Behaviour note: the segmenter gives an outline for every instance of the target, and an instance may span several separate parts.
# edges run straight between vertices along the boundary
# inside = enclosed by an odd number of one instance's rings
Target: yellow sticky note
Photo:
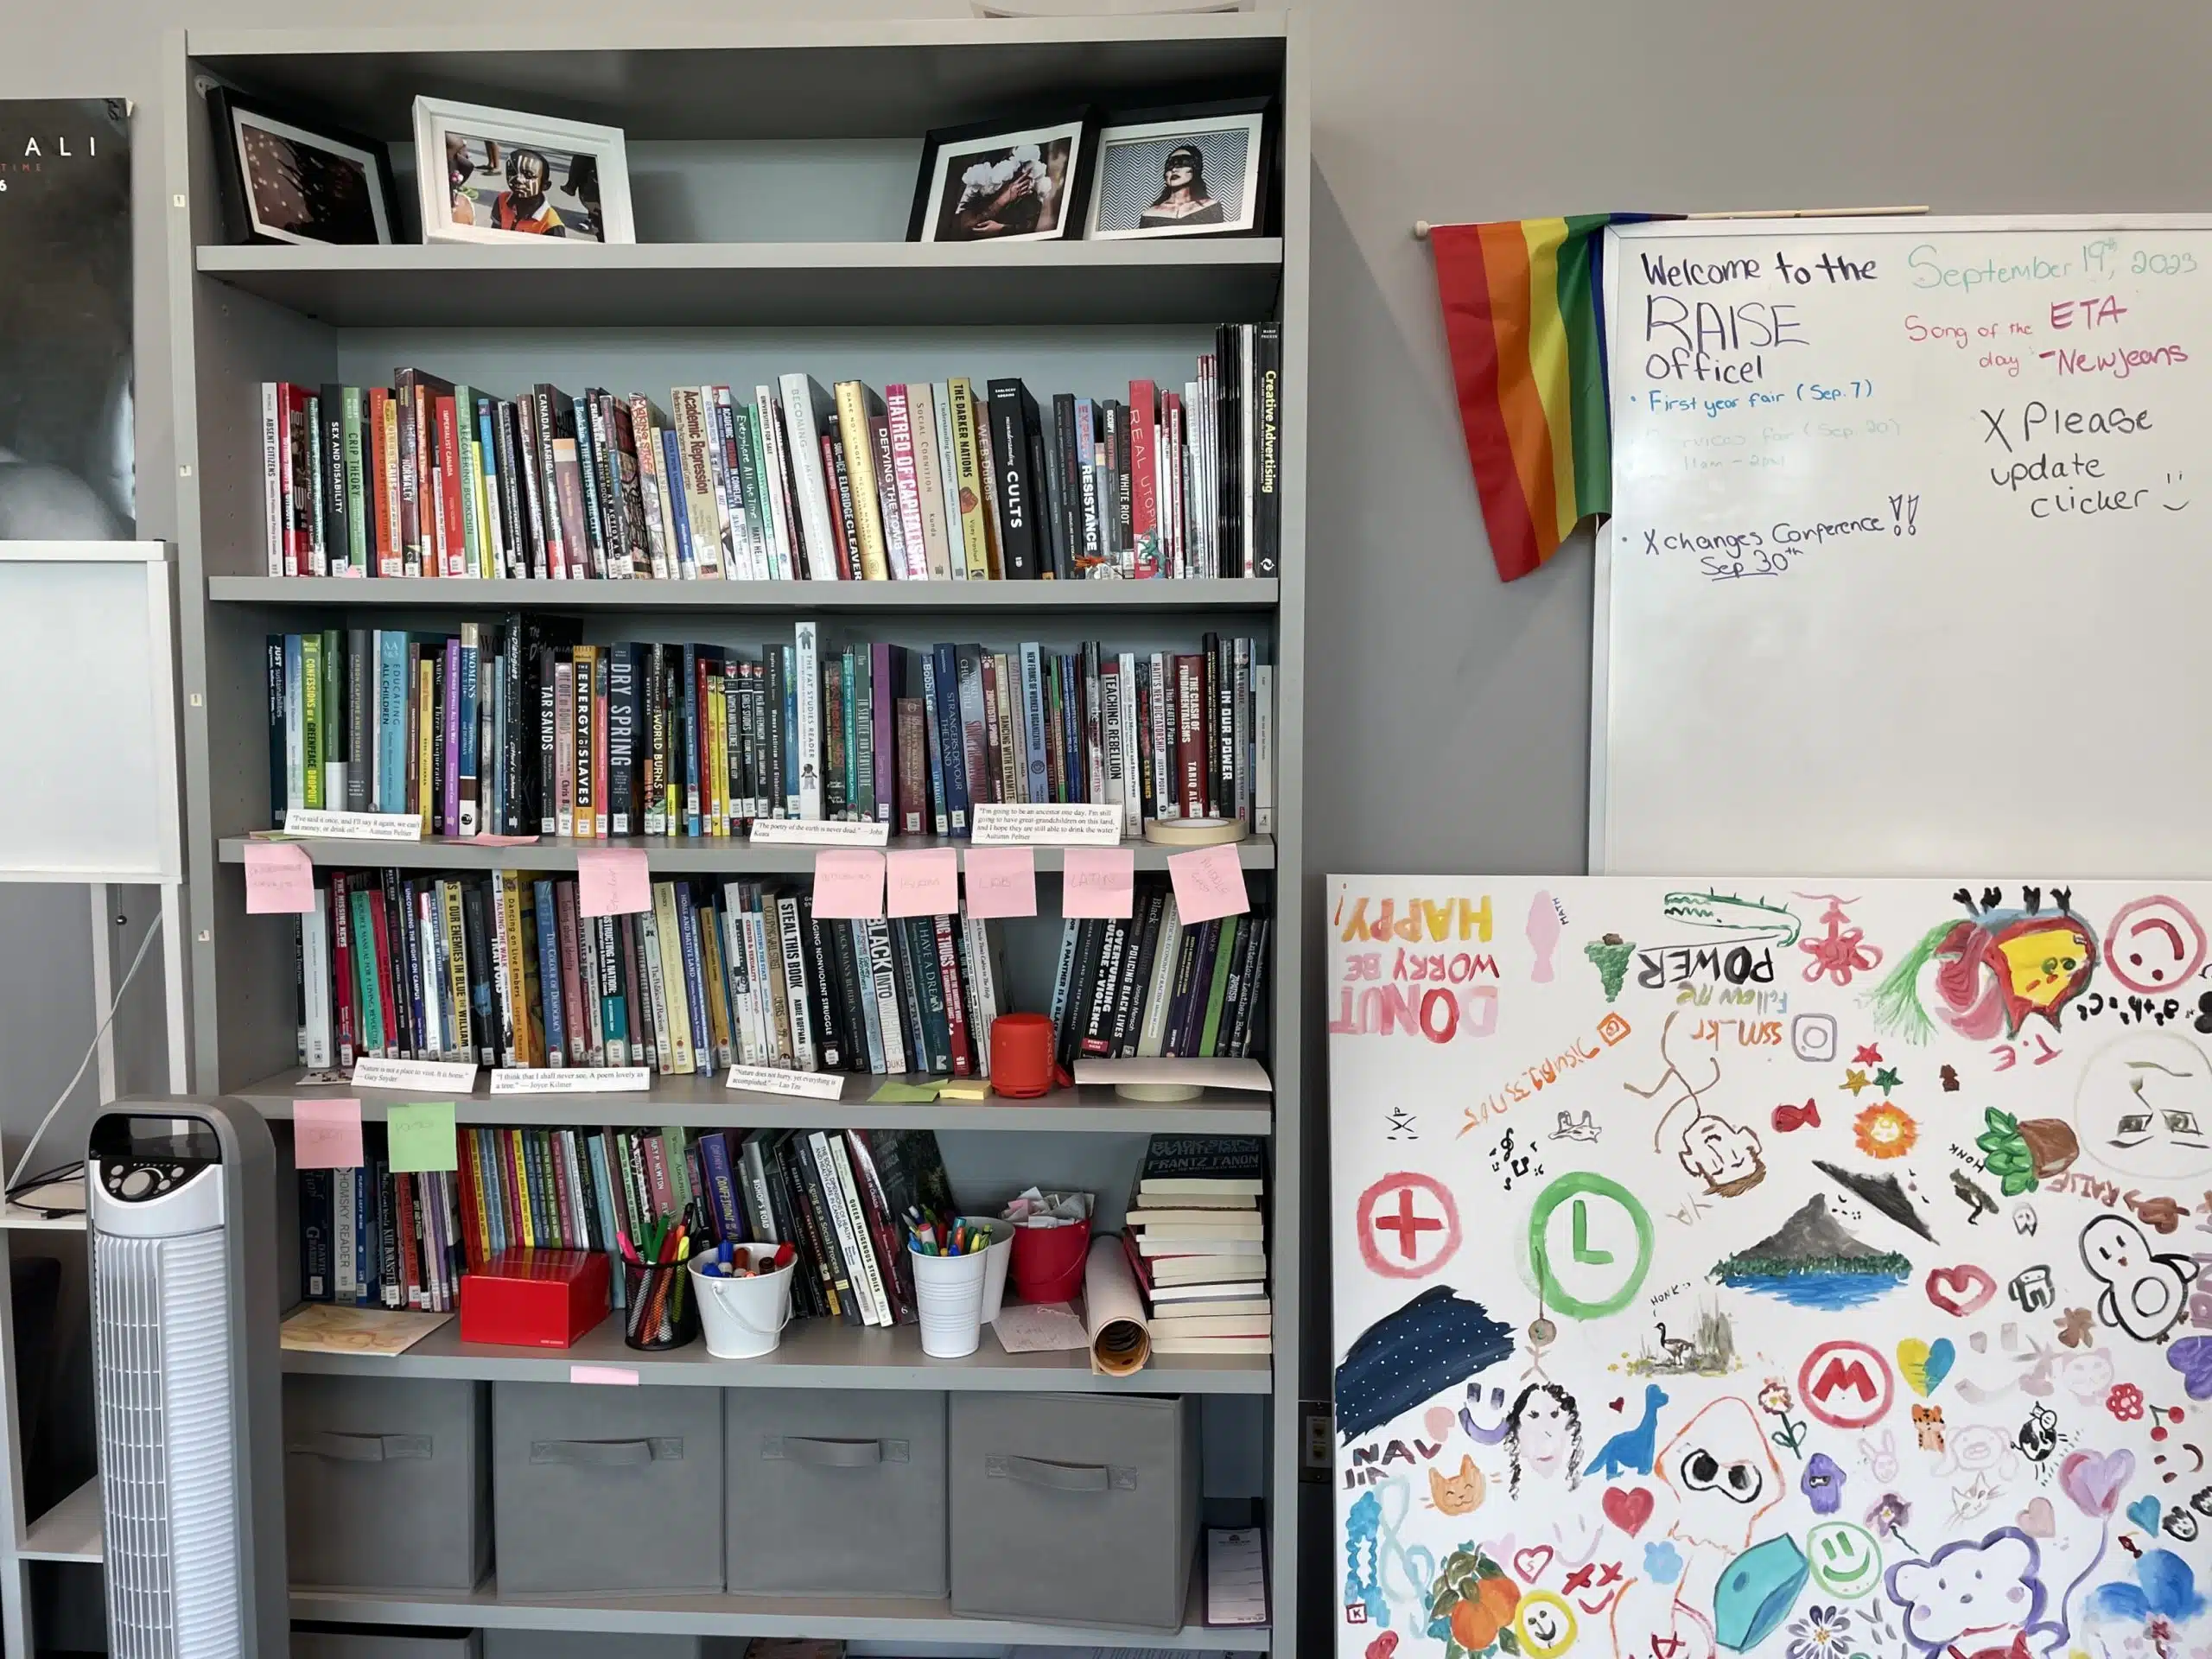
[[[893,1079],[880,1085],[871,1098],[874,1102],[900,1103],[926,1103],[938,1099],[942,1085],[935,1081],[913,1084]]]
[[[946,1083],[940,1087],[938,1092],[938,1098],[980,1101],[986,1099],[989,1092],[989,1087],[987,1082],[978,1079],[963,1079]]]
[[[458,1167],[454,1105],[451,1102],[393,1105],[386,1113],[389,1165],[394,1173],[451,1172]]]

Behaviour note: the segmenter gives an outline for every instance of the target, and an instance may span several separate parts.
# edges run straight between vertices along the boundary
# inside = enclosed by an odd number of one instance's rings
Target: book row
[[[902,1220],[911,1207],[929,1217],[950,1216],[953,1206],[942,1156],[930,1130],[732,1131],[467,1127],[459,1129],[453,1171],[410,1174],[391,1171],[378,1128],[365,1125],[362,1167],[299,1172],[302,1300],[446,1312],[455,1305],[459,1279],[509,1248],[558,1248],[617,1254],[622,1239],[644,1240],[661,1228],[688,1225],[696,1249],[728,1242],[792,1242],[798,1255],[793,1311],[865,1325],[915,1322],[912,1271],[904,1256]],[[621,1302],[624,1276],[610,1274],[613,1300]]]
[[[665,410],[647,397],[537,385],[511,398],[404,367],[388,388],[263,383],[261,411],[268,575],[582,579],[956,580],[1275,576],[1280,563],[1279,422],[1282,352],[1277,323],[1224,325],[1180,390],[1132,380],[1125,401],[1052,393],[1041,401],[1017,378],[868,385],[789,372],[750,390],[711,384],[674,388]]]
[[[651,909],[618,916],[582,916],[575,880],[517,874],[430,876],[391,869],[331,872],[297,925],[299,1062],[315,1071],[370,1058],[451,1060],[505,1067],[650,1067],[664,1074],[711,1074],[736,1064],[830,1072],[980,1076],[990,1071],[990,1021],[1014,1006],[995,928],[967,915],[844,919],[816,917],[810,891],[747,881],[655,881]],[[1166,882],[1140,882],[1130,919],[1065,921],[1051,1004],[1062,1068],[1078,1057],[1253,1057],[1262,1046],[1268,917],[1263,910],[1182,926]]]
[[[299,1051],[307,1068],[349,1067],[361,1057],[448,1060],[505,1067],[649,1067],[663,1074],[712,1074],[736,1064],[819,1071],[979,1075],[988,1071],[990,1020],[1006,1010],[1004,969],[991,923],[954,916],[836,920],[815,918],[810,893],[745,881],[655,881],[650,910],[613,917],[582,916],[575,880],[514,873],[433,877],[387,869],[332,872],[299,923]]]
[[[1094,641],[1065,651],[1032,642],[1000,652],[974,644],[824,645],[815,621],[797,623],[792,643],[757,649],[654,642],[582,643],[573,620],[515,613],[504,624],[464,624],[452,634],[361,628],[266,636],[270,819],[280,829],[294,808],[421,814],[427,833],[728,837],[763,818],[852,819],[887,823],[898,835],[969,836],[975,805],[1001,803],[1103,803],[1118,807],[1128,838],[1154,821],[1231,820],[1258,834],[1274,830],[1274,674],[1255,639],[1205,633],[1196,652],[1117,652]]]

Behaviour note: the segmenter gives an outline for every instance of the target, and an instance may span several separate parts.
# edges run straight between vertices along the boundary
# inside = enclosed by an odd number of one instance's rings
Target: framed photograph
[[[634,243],[623,133],[618,129],[419,97],[413,105],[417,181],[425,242],[509,242],[523,239],[614,244]]]
[[[382,143],[216,86],[208,92],[228,238],[235,243],[387,245],[396,242],[397,219],[392,175]]]
[[[1257,99],[1139,112],[1116,119],[1100,131],[1085,234],[1093,240],[1252,233],[1261,230],[1271,181],[1269,104]]]
[[[1084,107],[1055,118],[1021,123],[1001,121],[927,133],[907,239],[923,242],[1027,241],[1065,238],[1080,234],[1090,156],[1098,130],[1096,111]]]

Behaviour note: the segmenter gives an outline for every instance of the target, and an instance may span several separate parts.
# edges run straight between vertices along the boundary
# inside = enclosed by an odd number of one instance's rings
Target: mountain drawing
[[[1723,1284],[1773,1296],[1796,1306],[1828,1309],[1849,1307],[1876,1299],[1907,1281],[1912,1264],[1900,1254],[1876,1249],[1859,1240],[1827,1211],[1826,1195],[1815,1193],[1776,1231],[1717,1264],[1711,1274]]]

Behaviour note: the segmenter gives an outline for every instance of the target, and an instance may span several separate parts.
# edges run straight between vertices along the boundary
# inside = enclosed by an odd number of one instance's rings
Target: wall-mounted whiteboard
[[[1614,874],[2037,872],[2212,877],[2212,219],[1922,219],[1656,224],[1612,232],[1606,251],[1615,517],[1600,539],[1592,718],[1591,869]]]
[[[149,883],[180,878],[170,577],[162,543],[0,542],[0,879]]]

